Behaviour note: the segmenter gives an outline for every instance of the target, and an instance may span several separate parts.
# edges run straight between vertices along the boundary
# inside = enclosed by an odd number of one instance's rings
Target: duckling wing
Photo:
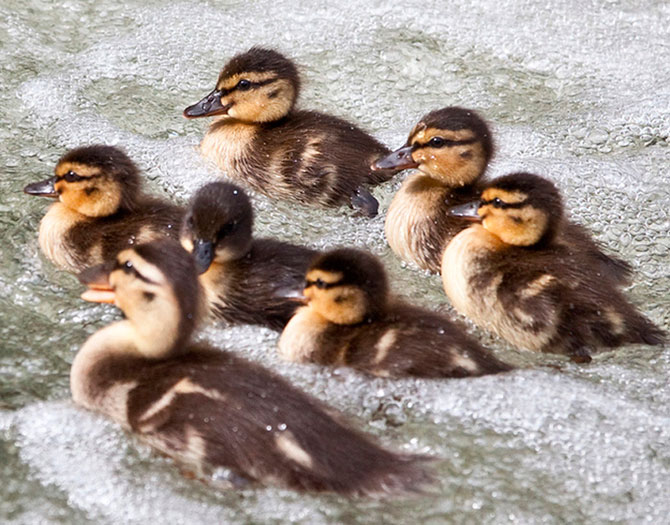
[[[397,301],[389,309],[385,318],[372,323],[348,328],[347,341],[346,353],[344,357],[346,364],[370,374],[385,377],[407,377],[454,378],[485,375],[512,370],[512,367],[500,361],[467,334],[464,327],[441,315]]]
[[[616,286],[626,286],[631,284],[632,273],[632,269],[629,263],[615,256],[606,254],[603,250],[601,244],[594,240],[586,228],[576,223],[568,222],[562,235],[558,242],[563,242],[578,255],[583,256],[585,260],[584,264],[591,266],[598,274],[600,278],[611,280]]]
[[[305,275],[308,267],[317,252],[307,248],[269,239],[258,239],[253,242],[250,252],[233,266],[226,268],[225,289],[221,293],[220,302],[214,306],[219,316],[230,322],[256,324],[266,326],[275,330],[282,330],[300,306]]]
[[[228,353],[202,347],[189,349],[189,354],[157,364],[146,363],[137,374],[137,386],[129,393],[128,404],[129,421],[132,428],[158,449],[179,460],[196,466],[202,474],[218,468],[227,468],[247,478],[298,489],[347,493],[393,492],[417,489],[430,478],[420,466],[421,458],[395,454],[378,447],[363,435],[352,430],[335,419],[313,398],[292,387],[284,380],[265,369]]]
[[[536,343],[540,350],[567,354],[588,360],[590,351],[603,347],[613,348],[626,343],[660,344],[664,334],[634,308],[611,280],[601,277],[584,264],[584,258],[563,247],[558,248],[533,255],[526,252],[526,260],[521,255],[517,258],[515,267],[505,272],[497,292],[499,299],[520,330],[537,335]]]
[[[110,216],[83,221],[72,228],[68,235],[68,244],[72,245],[86,262],[83,267],[99,264],[114,258],[120,251],[133,245],[151,241],[163,237],[178,239],[180,226],[184,212],[182,208],[173,205],[156,199],[139,200],[137,209],[130,210],[124,209]]]
[[[259,153],[258,157],[268,159],[262,170],[272,174],[273,179],[267,181],[285,196],[309,204],[317,203],[329,206],[347,203],[358,187],[364,184],[377,184],[391,177],[393,173],[373,172],[370,167],[373,161],[389,152],[387,148],[359,128],[339,118],[315,112],[297,111],[281,121],[265,125],[259,132],[254,143],[254,149]]]

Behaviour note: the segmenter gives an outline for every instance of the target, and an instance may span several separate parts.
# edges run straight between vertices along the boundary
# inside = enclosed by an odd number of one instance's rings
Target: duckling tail
[[[638,342],[650,345],[664,345],[667,341],[667,334],[642,315],[634,327],[633,342]]]
[[[399,454],[388,451],[376,445],[360,434],[356,433],[345,438],[346,443],[342,443],[343,450],[347,455],[341,457],[338,464],[331,463],[328,469],[320,473],[302,472],[295,477],[290,484],[297,489],[311,491],[326,491],[349,495],[379,498],[390,495],[416,494],[425,493],[435,481],[433,474],[426,468],[426,464],[436,459],[428,456]]]

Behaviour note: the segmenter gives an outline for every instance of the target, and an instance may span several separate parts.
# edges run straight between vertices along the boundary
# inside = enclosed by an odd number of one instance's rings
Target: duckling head
[[[45,180],[27,185],[24,189],[26,194],[55,198],[68,208],[89,217],[103,217],[111,215],[122,209],[133,209],[141,185],[141,181],[137,167],[123,151],[113,146],[99,145],[93,145],[76,148],[69,151],[60,159],[55,168],[53,177]]]
[[[449,214],[481,222],[483,227],[501,239],[504,243],[517,246],[531,246],[552,241],[563,218],[563,208],[561,196],[553,183],[539,176],[527,173],[515,173],[497,179],[489,184],[483,192],[479,201],[451,208]]]
[[[386,273],[382,264],[377,258],[367,252],[348,248],[343,248],[327,252],[314,260],[307,272],[305,288],[303,292],[310,308],[332,323],[339,324],[356,324],[375,317],[381,313],[387,305],[388,287]]]
[[[200,188],[193,197],[183,223],[180,238],[183,247],[188,251],[193,253],[198,273],[204,273],[213,262],[222,263],[240,258],[247,254],[251,246],[253,221],[253,211],[249,198],[243,190],[234,184],[222,182],[212,182]]]
[[[195,104],[186,108],[183,113],[186,118],[193,118],[215,116],[230,118],[245,122],[261,123],[279,120],[290,112],[294,106],[300,89],[300,81],[298,71],[294,63],[276,51],[259,47],[253,47],[249,50],[235,56],[225,65],[219,76],[215,89],[204,98]]]
[[[115,260],[85,270],[79,274],[79,280],[90,288],[81,297],[87,301],[113,303],[122,311],[134,330],[137,347],[144,355],[159,355],[188,341],[198,321],[200,309],[199,287],[193,259],[174,240],[162,239],[119,252]]]
[[[494,148],[490,131],[487,124],[475,111],[458,107],[448,107],[428,113],[419,123],[414,126],[404,146],[375,162],[372,166],[372,170],[417,168],[423,173],[451,187],[459,187],[473,183],[483,174],[493,154]]]

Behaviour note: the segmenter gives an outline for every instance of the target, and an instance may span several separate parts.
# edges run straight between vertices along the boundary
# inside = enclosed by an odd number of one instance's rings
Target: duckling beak
[[[101,303],[115,303],[115,292],[109,281],[109,276],[114,266],[115,261],[111,261],[103,264],[88,268],[79,273],[78,278],[82,284],[85,284],[89,289],[84,292],[80,297],[85,301]]]
[[[205,97],[197,103],[186,108],[183,113],[184,117],[189,119],[212,116],[216,115],[227,114],[228,110],[232,107],[232,104],[222,105],[221,100],[222,92],[215,89]]]
[[[465,204],[452,207],[448,209],[448,215],[462,218],[469,221],[478,222],[482,222],[482,217],[478,213],[479,208],[481,204],[481,201],[477,200]]]
[[[385,157],[379,159],[371,165],[371,169],[375,171],[391,169],[400,170],[419,167],[419,163],[415,162],[412,157],[412,146],[404,146],[394,151]]]
[[[208,270],[214,258],[214,250],[213,243],[209,241],[205,241],[201,239],[196,239],[193,244],[193,254],[198,274],[202,274]]]
[[[23,190],[25,194],[54,198],[58,198],[59,195],[54,186],[57,180],[57,177],[52,177],[43,181],[32,183],[25,186]]]

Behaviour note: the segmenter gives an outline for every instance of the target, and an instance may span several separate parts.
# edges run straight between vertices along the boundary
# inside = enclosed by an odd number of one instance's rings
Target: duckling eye
[[[433,137],[429,142],[430,147],[440,148],[446,145],[446,140],[440,137]]]
[[[248,90],[251,86],[251,82],[247,79],[243,79],[238,82],[237,87],[239,90],[244,91]]]
[[[317,280],[313,283],[315,284],[317,288],[322,289],[326,288],[327,284],[323,280],[319,278],[320,279],[315,279]]]
[[[496,197],[497,198],[494,198],[492,202],[495,207],[501,207],[505,204],[504,203],[501,199]]]
[[[221,239],[229,235],[235,231],[238,225],[238,223],[234,222],[233,223],[229,223],[223,226],[219,231],[217,235],[217,239]]]
[[[70,170],[64,176],[64,180],[69,183],[76,182],[83,179],[82,178],[74,172]]]
[[[124,273],[130,273],[134,270],[133,265],[133,263],[129,260],[123,264],[123,269]]]

